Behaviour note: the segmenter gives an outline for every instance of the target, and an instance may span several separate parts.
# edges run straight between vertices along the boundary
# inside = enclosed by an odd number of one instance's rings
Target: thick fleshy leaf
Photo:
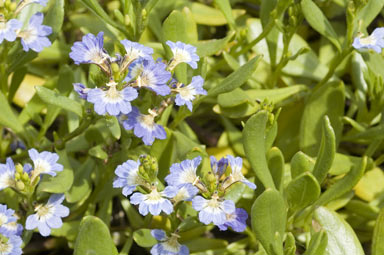
[[[380,213],[376,221],[372,242],[372,255],[379,255],[384,254],[384,207],[380,212]]]

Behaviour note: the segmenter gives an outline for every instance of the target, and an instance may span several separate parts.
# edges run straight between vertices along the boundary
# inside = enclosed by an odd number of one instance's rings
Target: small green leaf
[[[225,25],[227,24],[227,20],[223,14],[223,13],[216,9],[203,4],[197,2],[193,2],[190,7],[194,18],[198,24],[213,26],[220,26]],[[241,15],[245,13],[245,10],[232,10],[232,14],[234,18],[236,18]]]
[[[302,11],[306,19],[313,29],[314,29],[333,43],[336,48],[340,51],[341,51],[341,47],[340,43],[337,38],[337,35],[332,26],[326,17],[318,6],[311,0],[302,0],[301,5]]]
[[[372,1],[367,1],[366,5],[360,10],[359,11],[356,18],[359,22],[359,26],[363,29],[367,28],[380,12],[383,9],[384,5],[384,0],[376,0],[374,1],[370,0]]]
[[[333,129],[327,116],[324,117],[322,132],[322,136],[320,148],[318,154],[315,165],[313,169],[313,174],[317,179],[319,184],[321,184],[325,178],[332,165],[335,156],[336,146],[335,135]]]
[[[275,190],[267,189],[256,199],[252,207],[251,212],[251,216],[252,228],[255,233],[257,238],[260,242],[269,255],[283,255],[283,242],[282,238],[284,235],[286,227],[286,222],[287,214],[284,200],[282,196],[279,192]],[[276,234],[278,236],[276,239]]]
[[[23,127],[16,115],[14,113],[11,107],[8,103],[8,101],[4,94],[0,92],[0,110],[1,108],[0,117],[0,125],[11,129],[15,132],[17,133],[21,133],[23,131]]]
[[[345,95],[344,84],[341,82],[331,82],[315,90],[314,90],[307,100],[301,121],[300,132],[300,147],[302,151],[310,156],[315,156],[318,152],[320,145],[322,133],[322,124],[325,114],[329,117],[332,126],[336,137],[336,146],[340,140],[343,125],[342,120],[342,116],[344,115],[345,99]]]
[[[268,152],[267,154],[268,166],[275,184],[278,190],[281,190],[283,186],[284,168],[284,157],[281,151],[276,147],[272,147]]]
[[[222,248],[228,246],[228,242],[227,241],[222,239],[206,238],[201,237],[188,241],[183,244],[187,246],[192,254],[194,252],[199,252],[208,251],[210,250]]]
[[[328,241],[328,237],[326,232],[324,230],[320,230],[320,231],[312,235],[307,249],[304,255],[325,255],[325,251],[327,246]]]
[[[82,117],[83,113],[81,104],[67,97],[61,95],[56,92],[55,92],[44,87],[38,86],[35,87],[35,88],[38,95],[45,103],[54,105],[62,108],[63,109],[73,112],[79,116]]]
[[[380,255],[384,254],[384,207],[380,212],[378,218],[377,218],[375,227],[372,240],[372,255]]]
[[[94,216],[87,216],[82,219],[80,225],[79,232],[77,237],[74,249],[74,255],[111,255],[117,255],[118,252],[113,242],[108,228],[103,221],[98,218]]]
[[[308,91],[308,86],[304,85],[293,85],[291,86],[282,88],[268,89],[250,89],[245,91],[250,98],[255,98],[262,102],[267,98],[269,103],[278,104],[283,102],[286,100],[292,99],[292,97],[297,96],[302,93]]]
[[[197,49],[196,52],[199,57],[202,58],[213,55],[224,49],[224,48],[227,44],[232,39],[235,34],[235,32],[229,32],[227,36],[221,39],[215,39],[202,41],[198,41],[195,45]]]
[[[292,178],[295,178],[301,174],[308,171],[311,173],[315,164],[315,161],[310,157],[304,153],[300,151],[299,151],[292,157],[291,162],[291,174]]]
[[[296,243],[294,235],[290,232],[287,235],[284,245],[284,255],[295,255],[296,253]]]
[[[344,220],[335,212],[329,210],[324,207],[320,207],[314,211],[314,219],[327,234],[328,238],[328,242],[325,251],[324,255],[364,255],[364,252],[358,239],[356,235],[350,225]]]
[[[134,231],[133,236],[134,241],[140,246],[143,247],[151,247],[157,243],[157,240],[153,237],[151,233],[151,229],[145,229],[144,228]]]
[[[70,203],[74,203],[86,198],[90,193],[91,191],[91,174],[95,168],[95,162],[89,157],[79,168],[75,170],[74,179],[74,181],[72,187],[66,193],[66,200]]]
[[[52,29],[52,33],[49,37],[51,41],[55,39],[60,31],[63,24],[64,18],[64,11],[65,1],[63,0],[53,0],[55,1],[50,1],[50,3],[46,17],[44,19],[44,24],[50,26]]]
[[[267,161],[266,157],[265,140],[266,127],[268,119],[269,112],[262,110],[250,118],[246,123],[243,132],[243,140],[245,153],[247,157],[250,162],[251,166],[257,177],[263,184],[265,188],[271,188],[275,189],[275,185],[268,167]]]
[[[349,191],[356,185],[363,175],[366,168],[367,162],[367,157],[363,157],[358,165],[355,165],[350,172],[345,175],[345,176],[330,187],[323,193],[321,195],[319,199],[314,203],[313,208],[314,209],[315,207],[324,205],[333,200],[341,196]]]
[[[290,182],[285,191],[286,196],[289,207],[291,209],[294,211],[297,211],[302,209],[313,203],[319,196],[321,191],[320,186],[315,177],[309,172],[304,172]]]
[[[69,241],[75,241],[76,238],[79,231],[80,223],[80,221],[70,221],[68,222],[64,222],[61,228],[56,228],[58,229],[53,228],[52,231],[52,236],[65,238]]]
[[[95,146],[89,149],[88,154],[96,158],[104,160],[108,158],[108,154],[104,151],[103,147],[104,146],[100,144],[100,145]]]
[[[229,0],[214,0],[214,2],[223,14],[227,21],[231,29],[233,30],[237,27],[234,26],[236,25],[235,22],[232,12],[232,9]]]
[[[253,73],[255,70],[257,65],[261,58],[260,56],[256,56],[238,69],[232,73],[227,77],[220,83],[208,91],[208,96],[216,96],[222,93],[230,92],[231,91],[239,87],[246,82]]]

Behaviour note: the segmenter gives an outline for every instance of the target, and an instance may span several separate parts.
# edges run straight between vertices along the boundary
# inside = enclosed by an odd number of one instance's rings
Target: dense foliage
[[[383,0],[37,0],[0,0],[0,255],[36,254],[114,255],[139,254],[176,254],[341,255],[384,254],[384,96],[384,55]]]

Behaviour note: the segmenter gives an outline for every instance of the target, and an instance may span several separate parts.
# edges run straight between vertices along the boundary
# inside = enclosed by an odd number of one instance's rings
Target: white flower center
[[[0,254],[9,254],[12,250],[13,247],[11,243],[7,240],[7,241],[2,238],[0,238]]]
[[[360,39],[360,43],[365,46],[369,45],[373,45],[376,44],[376,38],[375,38],[372,36],[367,36],[369,37],[361,38]]]
[[[0,178],[0,189],[4,189],[8,187],[13,186],[15,182],[14,179],[13,175],[9,172],[7,171],[1,175]]]
[[[184,63],[186,63],[191,61],[191,57],[189,52],[185,50],[177,48],[176,48],[173,53],[174,53],[174,61],[178,63],[186,62]]]
[[[172,198],[176,201],[181,201],[189,197],[189,194],[186,188],[184,187],[182,187],[178,192],[174,198]]]
[[[177,254],[179,253],[180,249],[180,245],[177,240],[177,238],[176,236],[172,236],[170,239],[163,243],[162,243],[164,250]]]
[[[182,172],[181,178],[180,178],[182,181],[182,183],[190,183],[194,184],[195,181],[197,177],[196,174],[195,169],[192,167],[189,168]]]
[[[152,131],[155,127],[154,116],[150,115],[143,115],[143,114],[138,117],[139,119],[139,121],[143,127],[147,129]]]
[[[155,83],[154,80],[155,79],[153,73],[151,72],[142,72],[141,75],[138,76],[137,81],[137,85],[140,87],[146,87],[150,86]]]
[[[236,219],[236,214],[234,213],[230,214],[226,214],[226,217],[227,221],[232,221]]]
[[[38,175],[42,173],[49,172],[51,170],[51,166],[47,161],[40,158],[39,158],[34,161],[35,168],[34,171],[34,175]]]
[[[208,207],[212,208],[213,209],[219,209],[221,205],[221,203],[213,196],[211,200],[208,201],[207,206]]]
[[[1,213],[0,216],[0,226],[1,226],[6,223],[7,223],[8,219],[8,218],[5,214]]]
[[[179,91],[180,95],[184,100],[188,101],[192,101],[194,98],[194,94],[195,96],[196,92],[194,88],[195,87],[189,86],[185,86],[187,87],[180,88]]]
[[[37,34],[38,34],[35,28],[29,28],[29,29],[22,31],[19,33],[19,36],[23,38],[23,40],[27,42],[27,43],[31,43],[35,41],[36,39],[37,41]]]
[[[111,85],[113,86],[110,86],[109,90],[104,93],[104,100],[109,103],[112,103],[121,101],[123,98],[123,97],[120,92],[116,90],[116,86],[115,85]]]
[[[38,205],[35,210],[39,218],[39,220],[42,219],[50,218],[50,216],[52,216],[54,211],[54,207],[47,205]]]
[[[0,22],[0,32],[2,30],[6,30],[7,26],[8,25],[4,22]]]
[[[92,62],[97,64],[101,64],[103,63],[105,58],[98,48],[94,48],[88,51],[88,53],[87,58]]]
[[[162,196],[161,195],[157,190],[158,189],[153,189],[146,197],[146,202],[149,203],[157,203],[162,200],[163,200]]]

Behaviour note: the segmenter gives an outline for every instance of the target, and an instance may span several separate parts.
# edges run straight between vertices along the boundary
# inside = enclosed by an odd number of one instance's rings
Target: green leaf
[[[308,86],[304,85],[293,85],[291,86],[282,88],[268,89],[252,89],[246,90],[247,95],[251,98],[258,99],[259,101],[263,101],[268,98],[268,102],[275,104],[278,104],[283,102],[286,100],[292,99],[292,97],[297,96],[302,93],[308,91]]]
[[[96,158],[104,160],[108,158],[108,154],[104,151],[103,146],[102,144],[95,146],[89,149],[88,154]]]
[[[63,193],[69,190],[73,184],[74,178],[73,170],[69,162],[69,160],[66,152],[64,151],[57,151],[60,157],[58,163],[62,164],[64,167],[63,171],[59,172],[58,171],[56,176],[44,175],[42,175],[42,179],[39,184],[37,188],[37,192],[39,193],[43,192],[56,193]]]
[[[223,14],[229,25],[232,31],[233,30],[236,28],[235,20],[232,14],[232,9],[229,0],[214,0],[215,5],[218,7]]]
[[[80,228],[76,241],[74,249],[74,255],[107,255],[117,255],[118,252],[113,242],[108,228],[103,221],[96,217],[92,216],[87,216],[82,219],[80,224]]]
[[[320,186],[315,177],[309,172],[304,172],[290,182],[285,191],[286,196],[289,208],[295,211],[301,210],[311,204],[319,197],[321,190]]]
[[[331,125],[328,117],[325,115],[323,123],[322,136],[320,148],[318,154],[315,165],[313,169],[313,174],[317,179],[319,184],[321,184],[325,178],[332,165],[335,156],[336,146],[335,135]]]
[[[0,117],[0,125],[9,128],[15,132],[16,133],[20,133],[23,131],[23,127],[16,115],[14,113],[11,107],[8,103],[8,101],[4,94],[0,92],[0,110],[1,108]]]
[[[223,14],[223,13],[218,10],[203,4],[197,2],[193,2],[190,6],[194,18],[198,24],[213,26],[220,26],[225,25],[227,24],[227,20]],[[243,10],[232,10],[232,14],[234,18],[236,18],[241,15],[245,13],[245,11]]]
[[[247,102],[245,103],[231,107],[221,107],[220,105],[216,105],[213,107],[213,111],[218,114],[221,115],[231,118],[241,118],[249,116],[255,113],[260,108],[258,104]]]
[[[345,175],[345,176],[330,187],[323,193],[321,195],[319,199],[314,203],[313,208],[314,209],[315,207],[324,205],[333,200],[341,196],[349,191],[356,185],[363,175],[366,168],[367,162],[367,157],[363,157],[358,165],[355,165],[350,172]]]
[[[248,80],[255,70],[257,65],[260,60],[260,56],[256,56],[238,69],[232,73],[227,77],[219,84],[214,87],[208,91],[208,96],[216,96],[222,93],[229,92],[239,87],[243,84]]]
[[[284,157],[281,151],[276,147],[272,147],[268,152],[267,154],[268,166],[275,184],[278,190],[281,190],[283,186],[284,168]]]
[[[296,243],[294,235],[290,232],[287,235],[284,246],[284,255],[295,255],[296,253]]]
[[[235,34],[235,32],[229,32],[227,36],[221,39],[215,39],[202,41],[198,41],[195,45],[197,50],[196,51],[197,55],[201,58],[214,55],[215,54],[224,49],[229,41],[231,41],[231,40]]]
[[[352,255],[364,255],[364,252],[358,239],[356,235],[350,225],[344,220],[335,212],[329,210],[324,207],[319,207],[314,214],[314,219],[327,234],[328,238],[328,242],[325,251],[324,255]]]
[[[14,72],[12,76],[12,79],[8,94],[8,99],[10,102],[14,100],[13,99],[24,78],[27,73],[27,68],[25,67],[21,67]]]
[[[283,243],[282,239],[284,235],[286,226],[286,222],[287,214],[284,200],[282,196],[279,192],[275,190],[267,189],[256,199],[252,207],[251,212],[251,216],[252,228],[256,235],[256,237],[260,242],[269,255],[283,255]]]
[[[356,19],[359,23],[359,26],[363,29],[367,28],[380,12],[383,9],[384,5],[384,0],[374,0],[376,1],[369,0],[371,1],[367,1],[367,3],[358,13]]]
[[[79,116],[82,117],[83,113],[81,104],[67,97],[61,95],[56,92],[55,92],[44,87],[38,86],[35,87],[35,88],[38,95],[45,103],[54,105],[66,110],[73,112]]]
[[[52,34],[48,37],[51,41],[55,39],[60,31],[63,24],[64,18],[64,11],[65,1],[63,0],[53,0],[55,1],[50,1],[50,5],[49,6],[48,11],[44,19],[44,24],[50,26],[52,29]]]
[[[312,172],[313,168],[315,164],[315,161],[310,157],[304,153],[300,151],[299,151],[292,157],[291,162],[291,174],[292,178],[295,178],[301,174],[307,171]]]
[[[243,132],[243,141],[245,153],[247,157],[250,162],[251,166],[257,177],[261,181],[265,188],[271,188],[275,189],[275,185],[268,167],[266,156],[266,148],[265,150],[266,143],[265,141],[266,127],[268,119],[268,111],[262,110],[250,118],[246,123]]]
[[[336,48],[341,52],[341,47],[340,43],[337,38],[337,35],[332,26],[326,17],[318,6],[311,0],[302,0],[301,5],[302,11],[306,19],[312,28],[314,29],[333,43]]]
[[[87,158],[87,159],[80,167],[75,170],[74,179],[74,181],[71,188],[66,192],[66,200],[70,203],[74,203],[79,201],[88,197],[91,192],[91,174],[95,168],[95,163],[91,158]]]
[[[58,237],[62,237],[68,240],[69,241],[75,241],[76,238],[78,234],[80,225],[80,221],[72,221],[68,222],[64,222],[61,228],[52,228],[52,236]]]
[[[341,119],[344,113],[345,94],[343,82],[331,82],[315,90],[314,90],[307,100],[301,121],[300,130],[300,147],[302,151],[310,156],[315,156],[318,152],[320,146],[322,133],[322,124],[324,116],[327,115],[335,133],[336,141],[336,146],[340,140],[343,124]]]
[[[328,238],[327,234],[324,230],[320,230],[320,231],[312,235],[307,249],[304,255],[323,255],[325,254],[326,246],[327,248]]]
[[[372,240],[372,255],[379,255],[384,254],[384,207],[380,212],[378,218],[377,218],[375,227]]]
[[[140,246],[143,247],[151,247],[157,243],[157,240],[153,237],[151,233],[151,229],[143,229],[145,228],[134,231],[133,236],[134,241]]]
[[[228,246],[228,242],[225,240],[221,239],[207,238],[200,237],[186,242],[185,241],[184,245],[187,245],[191,253],[198,252],[208,251],[210,250],[223,248]]]

